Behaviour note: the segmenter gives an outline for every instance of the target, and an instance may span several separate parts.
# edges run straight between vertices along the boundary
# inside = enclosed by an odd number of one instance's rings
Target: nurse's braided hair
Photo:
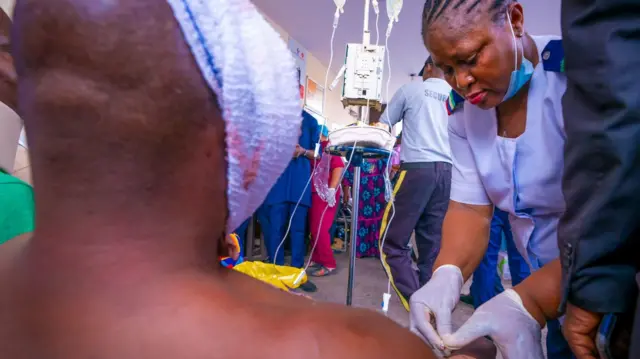
[[[426,0],[424,7],[422,21],[422,31],[423,35],[432,23],[444,15],[450,16],[454,13],[460,13],[469,14],[475,10],[477,11],[486,9],[494,21],[498,21],[506,18],[506,7],[517,0]]]

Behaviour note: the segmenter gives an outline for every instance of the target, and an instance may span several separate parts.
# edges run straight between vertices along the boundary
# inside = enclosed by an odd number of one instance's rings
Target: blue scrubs
[[[257,213],[263,232],[269,257],[271,261],[276,257],[276,264],[284,265],[284,244],[276,255],[276,251],[286,232],[291,218],[291,226],[289,232],[289,238],[291,242],[292,259],[291,266],[300,268],[304,266],[304,260],[306,252],[305,239],[307,216],[311,203],[311,183],[307,186],[311,173],[311,162],[305,157],[291,159],[288,166],[269,193],[265,201]],[[316,119],[304,110],[302,117],[301,133],[298,144],[305,149],[313,150],[319,139],[319,128]],[[294,213],[294,208],[300,199],[300,203]]]
[[[487,250],[483,259],[477,268],[473,275],[473,281],[470,290],[473,301],[474,307],[477,308],[498,294],[504,291],[500,278],[497,272],[498,256],[504,238],[506,245],[508,256],[509,269],[512,277],[512,284],[514,286],[520,283],[531,273],[528,265],[516,248],[508,218],[508,214],[500,209],[495,208],[491,225],[490,238]]]
[[[530,275],[530,270],[528,265],[517,249],[512,234],[507,212],[495,208],[491,225],[490,238],[487,250],[483,259],[474,273],[470,293],[475,309],[498,294],[504,291],[497,269],[498,255],[503,243],[506,245],[509,267],[512,279],[512,285],[516,286]],[[546,345],[548,359],[554,359],[576,358],[571,352],[562,334],[558,319],[547,322],[548,333]]]

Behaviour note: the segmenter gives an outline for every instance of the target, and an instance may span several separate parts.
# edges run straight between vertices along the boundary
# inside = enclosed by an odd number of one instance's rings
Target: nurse
[[[301,132],[297,146],[292,158],[284,172],[270,191],[261,207],[257,212],[258,220],[263,228],[265,240],[270,261],[278,265],[284,265],[284,245],[280,245],[286,233],[289,233],[291,253],[291,266],[301,269],[304,265],[306,246],[305,240],[307,217],[311,204],[311,188],[307,186],[311,173],[311,164],[310,160],[314,155],[314,147],[319,139],[317,120],[306,111],[302,111],[302,117]]]
[[[553,36],[531,36],[524,29],[524,9],[515,0],[463,0],[452,2],[427,0],[424,7],[422,32],[426,46],[435,62],[444,72],[446,81],[454,88],[447,106],[450,112],[449,133],[453,162],[451,200],[443,226],[442,248],[436,262],[432,279],[411,297],[411,327],[438,350],[447,351],[468,338],[452,335],[451,314],[459,299],[462,286],[480,263],[488,245],[493,206],[507,212],[517,248],[534,272],[551,262],[556,267],[558,262],[557,229],[558,221],[565,208],[561,185],[563,162],[564,133],[561,100],[566,87],[561,39]],[[508,290],[478,308],[477,324],[482,313],[487,313],[485,322],[472,333],[491,336],[505,358],[544,358],[539,336],[545,319],[535,321],[524,307],[528,302],[519,295],[520,291]],[[549,359],[571,357],[557,325],[550,326]],[[556,281],[539,286],[537,295],[554,297]],[[430,316],[435,316],[435,326],[430,323]],[[522,316],[513,315],[518,309]]]

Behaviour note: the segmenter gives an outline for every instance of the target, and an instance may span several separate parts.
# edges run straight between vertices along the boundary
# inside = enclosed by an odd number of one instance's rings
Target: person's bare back
[[[29,136],[36,192],[37,229],[32,238],[15,238],[0,249],[0,354],[10,359],[161,358],[387,358],[395,354],[405,358],[432,358],[431,350],[410,332],[377,313],[330,304],[321,304],[283,292],[235,272],[220,268],[215,259],[227,250],[223,234],[226,216],[225,129],[215,98],[203,79],[166,0],[17,0],[13,41],[20,91],[17,102]]]
[[[368,358],[386,358],[393,354],[403,358],[433,358],[432,352],[419,339],[387,318],[367,310],[347,308],[341,305],[314,302],[305,298],[291,295],[233,271],[223,270],[187,270],[166,275],[151,273],[147,270],[115,271],[103,276],[99,269],[95,275],[87,273],[63,281],[41,261],[32,258],[29,238],[17,238],[0,248],[0,286],[6,289],[0,299],[0,320],[0,350],[12,359],[33,358],[204,358]],[[65,276],[71,275],[64,269]]]

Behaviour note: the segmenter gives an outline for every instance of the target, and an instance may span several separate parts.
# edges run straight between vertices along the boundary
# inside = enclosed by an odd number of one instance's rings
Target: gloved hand
[[[440,356],[448,355],[449,353],[442,340],[442,336],[451,334],[452,330],[451,315],[460,297],[462,287],[464,283],[462,272],[457,266],[451,265],[443,265],[436,269],[432,277],[423,287],[413,294],[410,300],[410,330],[425,340],[436,352]],[[436,328],[431,323],[431,315],[435,316]]]
[[[504,359],[544,359],[541,341],[541,329],[538,323],[525,308],[519,295],[514,290],[509,289],[480,306],[462,327],[456,333],[441,336],[444,343],[449,349],[455,350],[461,348],[479,338],[486,336],[490,336]]]
[[[334,188],[328,188],[327,197],[327,202],[329,206],[330,207],[334,207],[336,204],[336,189]]]

